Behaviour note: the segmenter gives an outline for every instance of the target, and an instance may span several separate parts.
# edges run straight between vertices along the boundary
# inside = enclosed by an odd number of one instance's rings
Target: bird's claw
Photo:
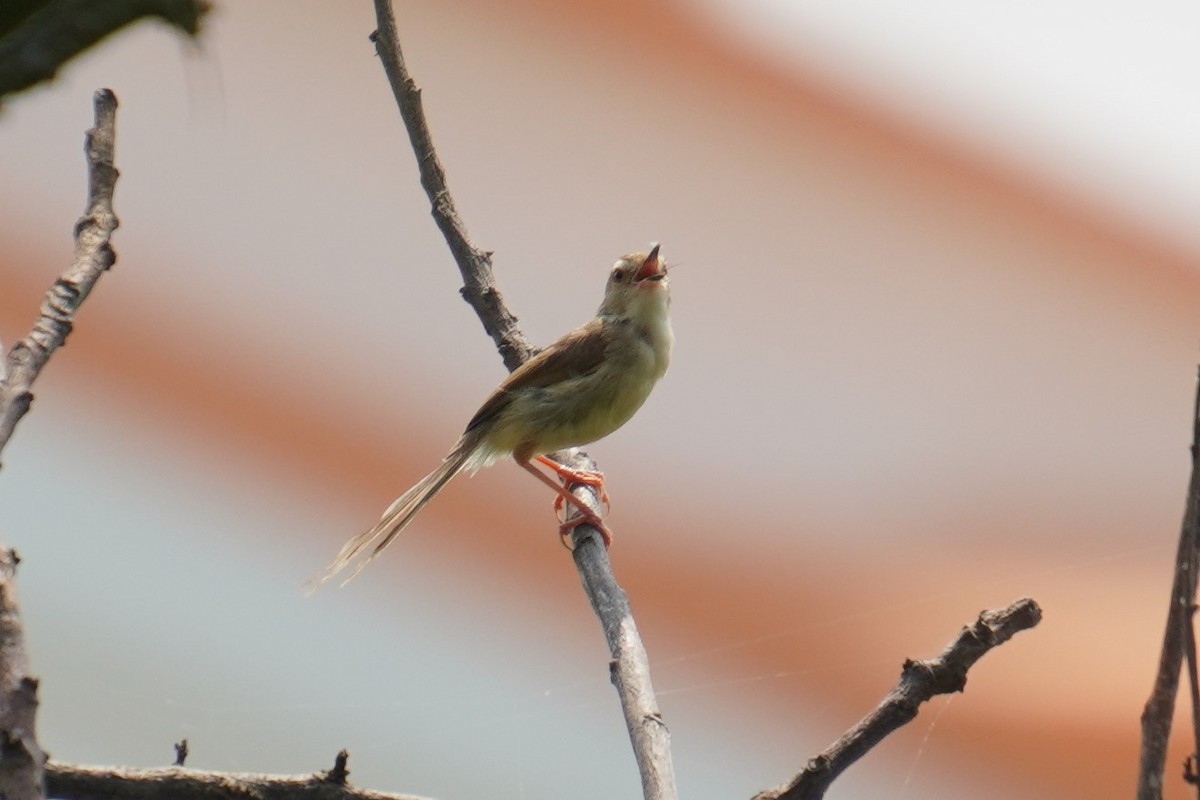
[[[610,499],[608,494],[604,489],[602,485],[600,488],[599,502],[603,505],[603,514],[606,516],[611,509]],[[557,495],[554,501],[554,509],[556,514],[561,520],[564,507],[566,503],[565,498],[561,495]]]
[[[589,524],[596,528],[600,534],[605,548],[610,547],[613,538],[611,533],[599,518],[591,518],[581,513],[560,523],[560,538],[563,546],[574,552],[574,540],[572,535],[576,527],[582,524]]]
[[[596,470],[575,469],[564,465],[544,455],[539,455],[534,458],[557,474],[562,484],[556,485],[551,477],[536,469],[527,461],[518,461],[524,468],[555,489],[557,494],[554,503],[554,511],[560,523],[560,536],[564,545],[569,549],[574,549],[571,534],[579,524],[586,523],[595,527],[600,533],[606,548],[611,544],[612,535],[602,521],[602,515],[591,508],[581,499],[569,492],[574,485],[586,485],[596,491],[605,515],[610,508],[610,498],[604,486],[604,474]],[[568,517],[566,506],[569,501],[576,511],[575,516]]]
[[[607,514],[611,507],[610,498],[604,484],[604,476],[602,472],[594,470],[577,470],[557,465],[559,469],[558,473],[563,482],[564,488],[570,491],[572,484],[580,484],[590,487],[597,491],[600,503],[604,506],[604,513]],[[560,495],[555,499],[555,508],[556,512],[561,510],[565,499]]]

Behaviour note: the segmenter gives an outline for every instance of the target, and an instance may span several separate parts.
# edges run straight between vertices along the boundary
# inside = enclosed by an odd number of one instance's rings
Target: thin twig
[[[898,683],[876,708],[823,752],[811,759],[803,770],[784,786],[756,794],[753,800],[816,800],[822,797],[834,779],[893,731],[915,718],[920,705],[936,695],[963,691],[968,670],[987,652],[1005,642],[1018,632],[1032,628],[1040,622],[1042,611],[1033,599],[1023,598],[1002,609],[981,612],[975,623],[968,626],[934,660],[906,661]]]
[[[41,800],[44,796],[43,766],[46,758],[36,738],[37,680],[29,674],[29,663],[14,585],[16,570],[19,559],[13,550],[0,547],[0,795],[8,800]]]
[[[457,264],[464,283],[461,294],[476,312],[489,336],[493,339],[506,367],[512,371],[536,351],[527,341],[517,326],[517,317],[508,310],[495,282],[490,252],[476,247],[471,241],[446,184],[445,172],[435,150],[424,112],[420,89],[408,73],[397,33],[395,20],[389,0],[375,0],[378,29],[372,37],[407,130],[417,160],[421,183],[431,203],[431,213],[443,235]]]
[[[40,311],[40,316],[29,335],[12,346],[6,358],[6,376],[0,384],[0,452],[6,446],[17,424],[30,407],[33,397],[31,387],[54,351],[64,343],[72,328],[75,314],[89,294],[102,273],[115,263],[116,258],[111,246],[111,235],[119,224],[113,209],[113,194],[118,174],[114,162],[116,96],[109,90],[101,89],[94,94],[95,127],[87,131],[85,149],[88,165],[89,182],[87,210],[75,227],[75,255],[73,264],[56,281],[44,299]]]
[[[1136,797],[1140,800],[1159,800],[1162,796],[1166,756],[1185,646],[1185,629],[1190,623],[1197,590],[1197,572],[1200,565],[1200,381],[1198,381],[1193,411],[1193,435],[1191,447],[1192,470],[1189,482],[1175,564],[1175,570],[1158,669],[1151,694],[1144,707],[1141,719],[1142,737]]]
[[[1195,633],[1195,615],[1198,607],[1193,603],[1188,614],[1182,617],[1184,628],[1181,634],[1183,638],[1191,704],[1193,749],[1185,766],[1185,781],[1191,764],[1200,764],[1200,683],[1197,671],[1197,649]],[[1200,799],[1200,781],[1193,781],[1192,785]]]
[[[390,0],[374,0],[378,27],[372,37],[396,99],[418,163],[422,183],[431,203],[431,211],[458,265],[464,281],[463,296],[472,305],[498,349],[509,371],[516,368],[535,352],[516,325],[517,318],[507,309],[494,281],[490,254],[472,245],[446,184],[445,174],[435,150],[424,114],[420,90],[406,69]],[[581,525],[574,529],[574,557],[586,594],[601,623],[612,657],[611,676],[619,694],[642,781],[645,800],[674,800],[677,796],[667,730],[660,714],[650,680],[649,665],[625,593],[616,582],[606,550],[593,526]],[[578,487],[574,492],[595,508],[599,500],[591,487]],[[570,456],[576,467],[596,468],[585,453],[576,452]]]
[[[116,31],[143,18],[158,18],[194,38],[198,34],[201,20],[211,8],[206,0],[108,0],[102,3],[91,0],[49,0],[25,18],[5,17],[0,22],[14,24],[11,29],[0,32],[0,98],[51,79],[63,65],[80,53]]]
[[[417,796],[393,794],[354,788],[344,780],[344,759],[341,759],[342,772],[340,779],[334,773],[337,769],[312,775],[288,776],[211,772],[175,767],[152,769],[127,769],[70,765],[51,761],[45,766],[48,796],[65,800],[231,800],[401,800],[425,800]]]

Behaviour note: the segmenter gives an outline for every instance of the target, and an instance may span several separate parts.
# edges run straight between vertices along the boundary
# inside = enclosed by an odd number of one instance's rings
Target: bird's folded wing
[[[610,337],[606,335],[604,319],[597,318],[570,332],[535,355],[511,373],[486,400],[467,425],[466,432],[471,431],[500,413],[511,401],[514,392],[527,388],[552,386],[565,380],[594,372],[604,361],[606,346]]]

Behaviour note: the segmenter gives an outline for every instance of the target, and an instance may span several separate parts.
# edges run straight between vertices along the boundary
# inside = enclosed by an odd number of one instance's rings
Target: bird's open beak
[[[640,282],[644,280],[659,280],[666,276],[665,266],[659,256],[659,252],[660,246],[655,243],[643,263],[634,276],[634,282]]]

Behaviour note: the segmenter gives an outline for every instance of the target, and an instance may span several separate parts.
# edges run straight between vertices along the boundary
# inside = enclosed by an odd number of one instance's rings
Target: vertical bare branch
[[[574,559],[586,593],[596,615],[601,622],[611,655],[610,676],[619,696],[642,782],[645,800],[674,800],[678,795],[671,756],[669,731],[659,710],[652,685],[648,657],[641,640],[626,594],[616,580],[599,532],[594,527],[581,525],[574,530]],[[582,469],[594,469],[594,463],[585,455],[578,455],[571,465]]]
[[[1187,617],[1183,636],[1191,705],[1193,751],[1185,761],[1184,772],[1184,779],[1192,784],[1198,798],[1200,798],[1200,777],[1193,774],[1193,766],[1200,768],[1200,677],[1198,677],[1197,650],[1195,631],[1195,614],[1198,608],[1193,604]]]
[[[0,547],[0,795],[9,800],[41,800],[44,796],[44,765],[47,758],[36,740],[37,680],[29,674],[29,664],[14,583],[18,558],[13,550]]]
[[[1141,715],[1142,739],[1138,773],[1137,800],[1161,800],[1165,763],[1182,662],[1188,634],[1191,625],[1197,588],[1197,569],[1200,564],[1200,447],[1200,384],[1198,384],[1193,413],[1192,466],[1176,559],[1175,570],[1159,665],[1152,691]]]
[[[113,195],[118,172],[114,166],[116,96],[109,90],[101,89],[94,96],[95,126],[87,132],[85,148],[89,179],[87,209],[75,226],[75,255],[73,264],[55,282],[43,301],[38,319],[29,335],[12,346],[6,357],[6,375],[0,383],[0,452],[6,446],[18,422],[33,403],[32,385],[55,350],[63,345],[72,328],[75,314],[103,272],[116,262],[110,241],[118,222],[113,209]]]
[[[418,163],[422,184],[431,202],[432,213],[458,265],[464,281],[463,296],[473,306],[509,370],[515,369],[535,351],[523,336],[495,286],[490,254],[472,245],[446,184],[444,170],[436,154],[423,110],[420,90],[406,69],[389,0],[374,0],[378,26],[373,38],[403,118]],[[598,530],[582,524],[573,530],[575,563],[590,602],[601,623],[612,657],[611,676],[621,701],[646,800],[674,800],[677,796],[667,730],[658,709],[650,678],[648,658],[637,631],[627,597],[615,579],[605,546],[600,543]],[[594,489],[580,486],[575,492],[595,508],[599,504]],[[595,464],[582,452],[570,456],[574,466],[595,470]]]

